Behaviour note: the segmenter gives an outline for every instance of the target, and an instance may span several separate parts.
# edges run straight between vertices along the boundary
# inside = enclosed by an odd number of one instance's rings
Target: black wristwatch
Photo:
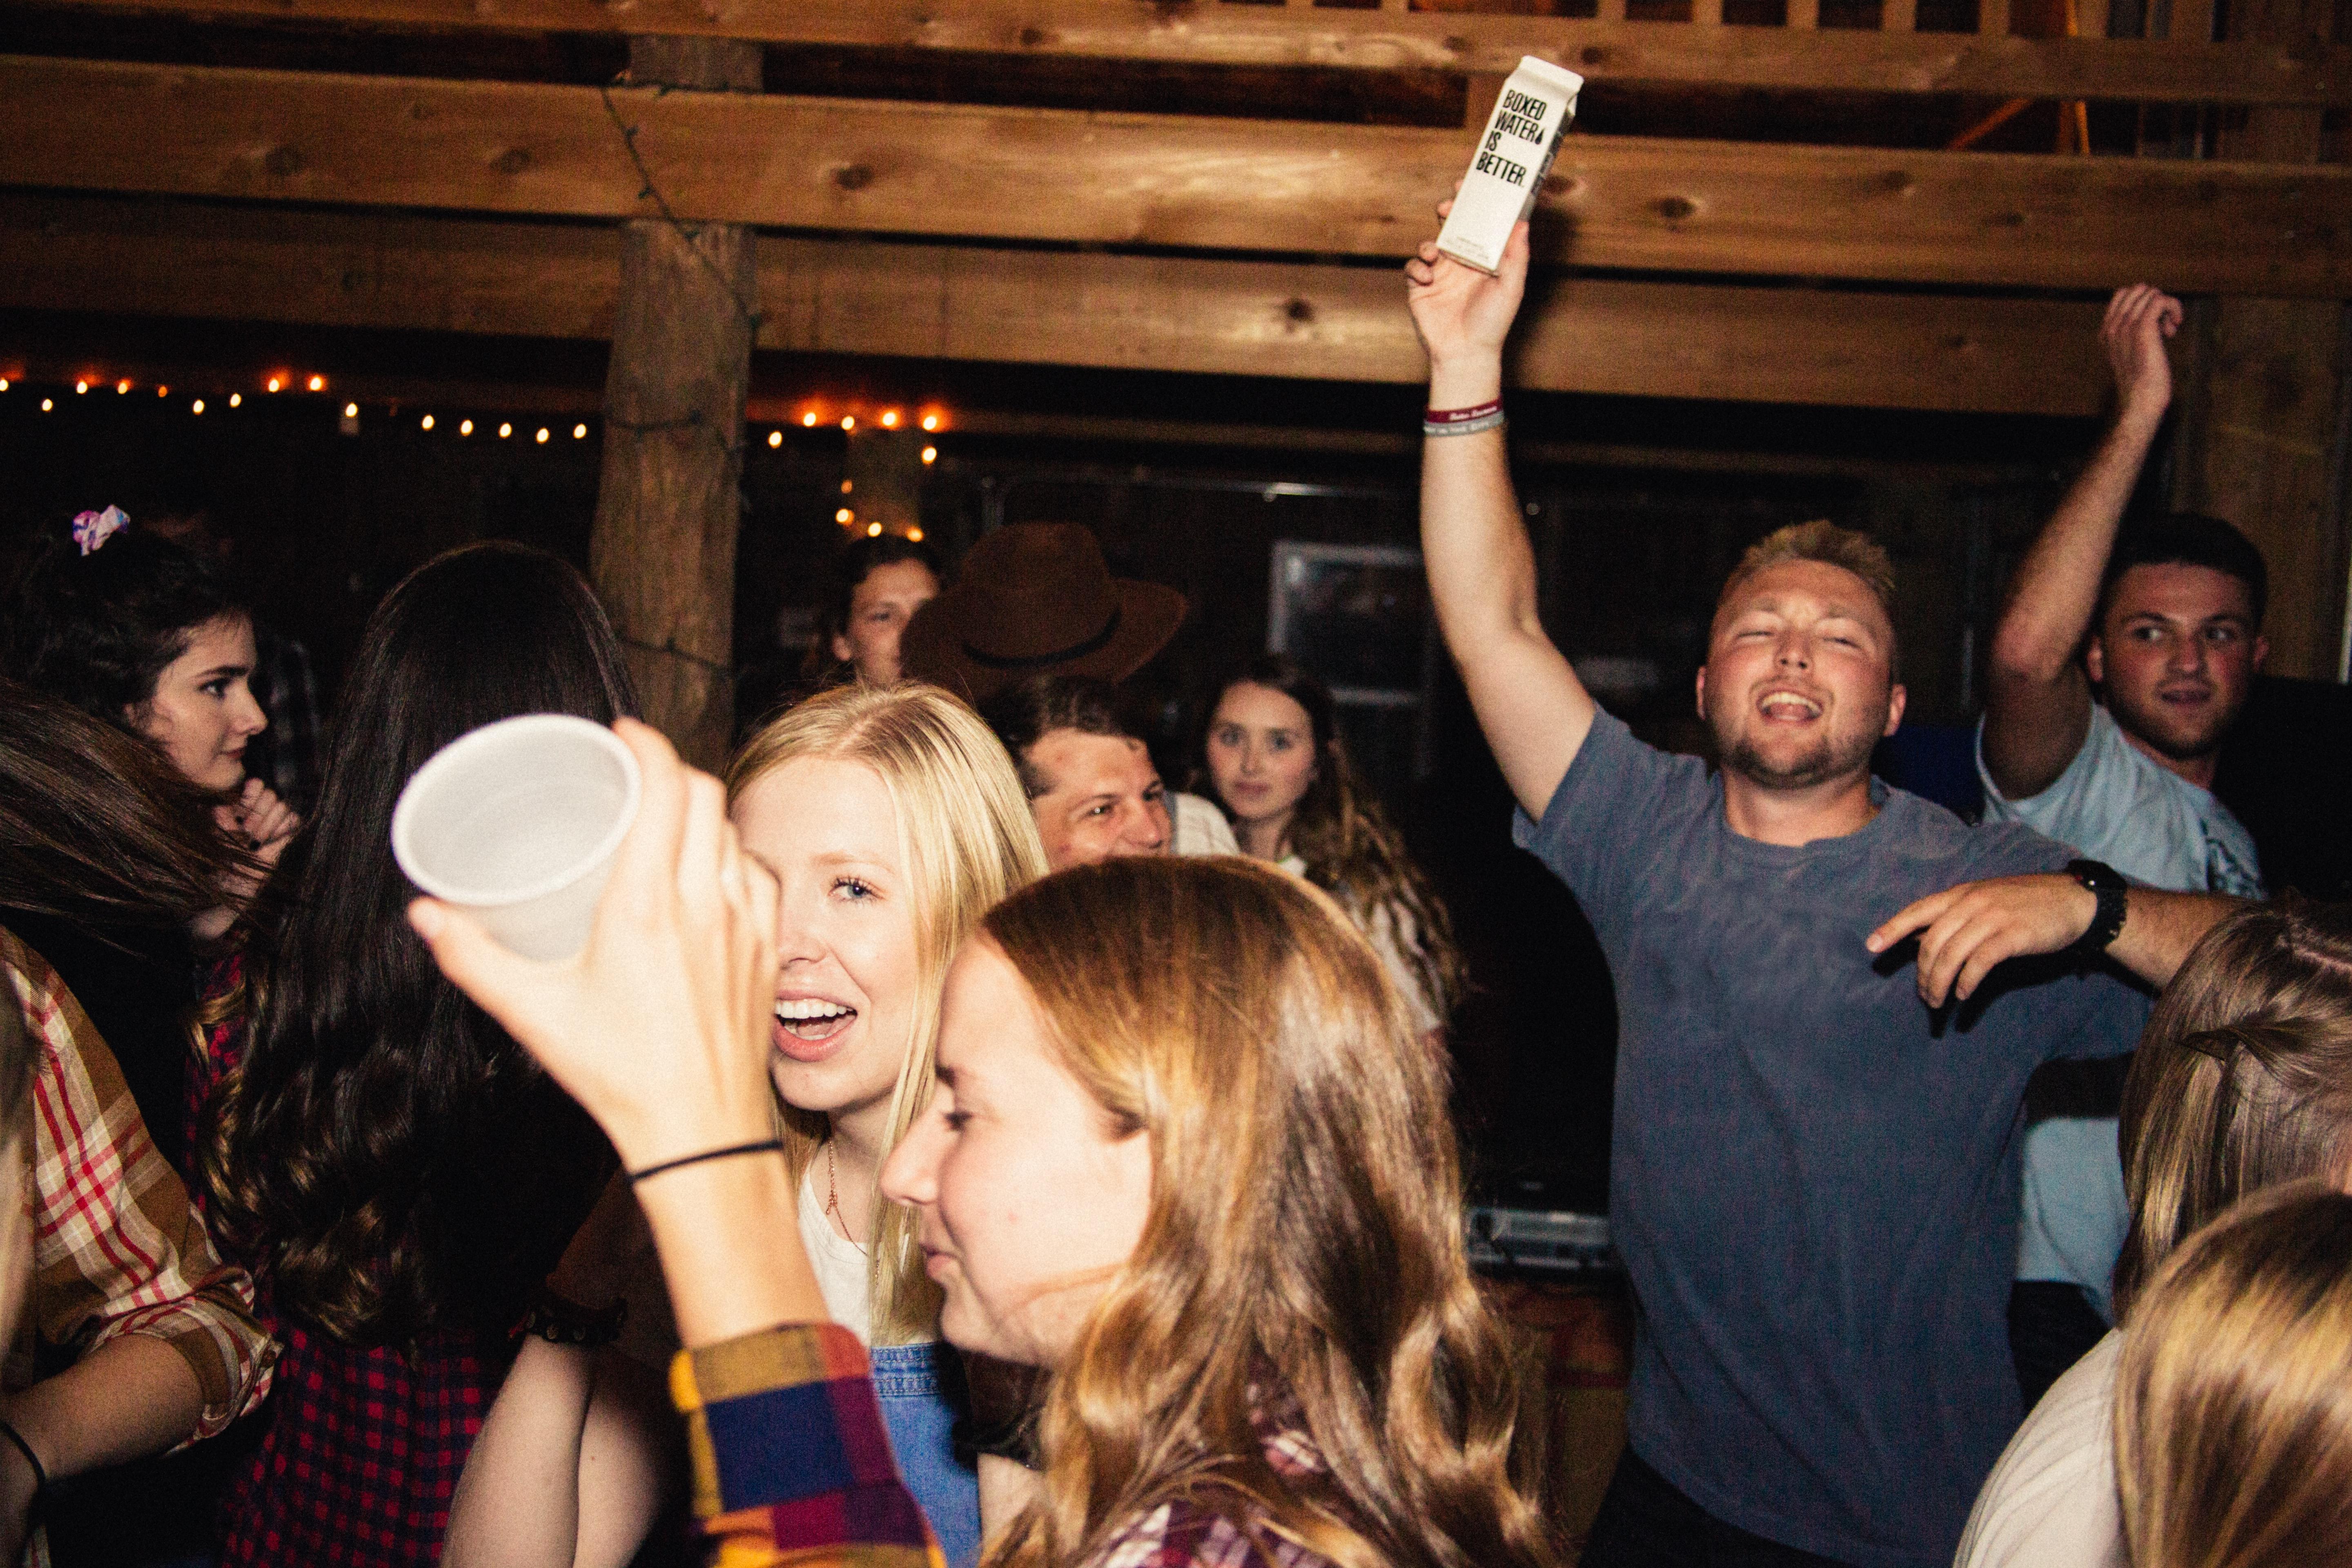
[[[2064,870],[2096,896],[2096,909],[2089,927],[2067,951],[2087,956],[2102,953],[2117,938],[2126,920],[2128,882],[2120,873],[2102,862],[2080,858],[2069,862]]]

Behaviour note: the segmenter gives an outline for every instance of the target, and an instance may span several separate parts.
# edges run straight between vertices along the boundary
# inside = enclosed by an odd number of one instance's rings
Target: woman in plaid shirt
[[[1148,858],[1068,870],[1014,894],[991,914],[950,973],[934,1100],[887,1164],[885,1191],[917,1208],[928,1270],[945,1290],[942,1331],[958,1345],[1044,1365],[1043,1495],[991,1544],[990,1563],[1118,1568],[1319,1568],[1329,1563],[1548,1564],[1556,1560],[1536,1505],[1513,1478],[1517,1389],[1499,1330],[1466,1272],[1444,1073],[1370,951],[1328,899],[1276,872],[1232,861]],[[938,1552],[890,1463],[861,1351],[830,1324],[793,1223],[793,1185],[772,1131],[766,1068],[775,956],[775,886],[737,847],[715,782],[687,771],[651,731],[622,725],[646,772],[644,804],[583,954],[551,965],[513,957],[457,911],[421,900],[411,914],[447,974],[503,1022],[604,1122],[630,1169],[670,1279],[684,1344],[672,1388],[688,1420],[699,1510],[729,1563],[935,1563]]]

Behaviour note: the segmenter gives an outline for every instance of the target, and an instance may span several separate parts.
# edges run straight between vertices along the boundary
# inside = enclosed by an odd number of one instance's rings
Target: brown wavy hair
[[[1334,901],[1281,872],[1236,859],[1136,857],[1066,870],[1011,896],[982,927],[1030,987],[1066,1066],[1119,1130],[1150,1133],[1153,1195],[1142,1235],[1047,1382],[1038,1426],[1045,1494],[1011,1522],[987,1556],[992,1568],[1085,1562],[1144,1511],[1180,1500],[1225,1514],[1267,1549],[1287,1540],[1349,1568],[1504,1568],[1558,1561],[1532,1489],[1535,1470],[1520,1421],[1520,1384],[1504,1331],[1469,1278],[1462,1226],[1462,1187],[1443,1057],[1423,1039],[1376,955]],[[1295,1396],[1328,1479],[1305,1487],[1268,1464],[1252,1418],[1281,1394]]]
[[[2318,1568],[2352,1562],[2352,1404],[2346,1375],[2352,1363],[2352,1199],[2325,1182],[2306,1180],[2251,1197],[2185,1244],[2158,1270],[2126,1330],[2116,1382],[2114,1440],[2123,1527],[2130,1561],[2139,1568]]]
[[[1336,703],[1328,688],[1285,655],[1270,654],[1255,660],[1220,685],[1208,710],[1209,726],[1226,692],[1243,683],[1266,687],[1293,700],[1308,714],[1317,768],[1286,829],[1284,846],[1305,863],[1307,879],[1334,896],[1361,924],[1384,918],[1393,922],[1398,947],[1440,1018],[1451,1013],[1467,989],[1466,970],[1454,935],[1450,915],[1377,800],[1356,773],[1339,731]],[[1197,790],[1210,779],[1204,763],[1193,781]]]
[[[2118,1317],[2128,1317],[2137,1292],[2174,1247],[2249,1193],[2301,1178],[2336,1173],[2352,1161],[2352,906],[2289,900],[2240,910],[2215,925],[2199,942],[2155,1005],[2126,1080],[2119,1133],[2133,1218],[2114,1279]]]

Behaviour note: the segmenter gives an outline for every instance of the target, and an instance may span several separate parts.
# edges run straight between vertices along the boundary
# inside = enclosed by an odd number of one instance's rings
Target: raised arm
[[[1502,429],[1470,435],[1424,438],[1421,536],[1437,621],[1490,746],[1517,802],[1530,816],[1540,817],[1590,731],[1597,707],[1539,622],[1535,562],[1508,473]],[[1506,247],[1501,276],[1492,278],[1439,254],[1431,241],[1407,267],[1408,303],[1431,365],[1430,407],[1465,410],[1501,397],[1503,346],[1524,290],[1529,260],[1528,226],[1521,224]]]
[[[2091,691],[2076,654],[2092,626],[2103,575],[2122,518],[2169,401],[2172,382],[2164,341],[2177,331],[2182,318],[2180,303],[2147,284],[2119,289],[2111,299],[2100,335],[2116,381],[2119,402],[2116,420],[2021,563],[1991,640],[1984,737],[1985,763],[2002,794],[2014,801],[2038,795],[2056,781],[2081,748],[2090,721]]]

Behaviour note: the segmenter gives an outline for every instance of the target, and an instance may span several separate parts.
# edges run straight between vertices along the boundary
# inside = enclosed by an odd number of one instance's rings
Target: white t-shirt
[[[1409,910],[1401,906],[1384,903],[1374,908],[1368,916],[1342,900],[1405,1001],[1415,1030],[1424,1035],[1444,1026],[1444,1018],[1425,989],[1418,965],[1406,957],[1420,943],[1417,925]],[[1306,880],[1307,866],[1302,858],[1293,853],[1277,863],[1280,868]]]
[[[1956,1568],[2126,1568],[2113,1444],[2113,1407],[2122,1337],[2112,1331],[2053,1384],[2003,1451],[1973,1508],[1955,1561]]]
[[[1171,852],[1181,856],[1236,855],[1241,852],[1231,825],[1222,811],[1207,799],[1181,792],[1170,792],[1166,797],[1171,818]]]
[[[839,1234],[825,1213],[820,1176],[823,1160],[813,1161],[802,1180],[798,1202],[798,1226],[829,1316],[835,1323],[853,1331],[863,1343],[870,1343],[870,1309],[868,1264],[866,1253]]]

